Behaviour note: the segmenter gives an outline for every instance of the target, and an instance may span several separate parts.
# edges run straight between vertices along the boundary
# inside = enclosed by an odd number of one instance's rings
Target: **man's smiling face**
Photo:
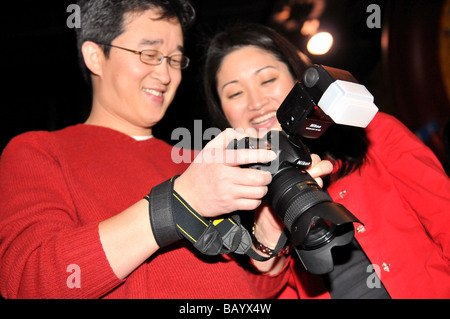
[[[109,56],[102,59],[101,67],[97,79],[94,75],[94,92],[93,111],[90,119],[87,123],[104,125],[130,135],[143,135],[151,133],[151,127],[161,120],[174,97],[181,80],[181,70],[170,66],[167,59],[163,59],[162,63],[158,65],[149,65],[142,62],[138,54],[117,48],[111,47]],[[183,35],[180,23],[177,19],[159,19],[158,11],[151,9],[141,13],[125,14],[124,32],[112,41],[112,45],[137,51],[148,50],[156,50],[169,57],[183,53]]]

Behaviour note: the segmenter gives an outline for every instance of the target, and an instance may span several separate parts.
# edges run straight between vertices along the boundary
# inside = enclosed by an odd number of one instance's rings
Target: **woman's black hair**
[[[211,117],[213,124],[220,129],[224,129],[230,126],[223,112],[217,92],[217,73],[221,65],[224,58],[230,53],[240,48],[247,46],[254,46],[269,52],[273,54],[277,59],[287,65],[293,78],[300,78],[307,66],[307,64],[300,57],[295,47],[283,37],[273,30],[263,25],[243,23],[235,25],[216,35],[210,42],[206,55],[206,59],[204,69],[203,83],[205,96],[209,113]]]
[[[209,113],[213,124],[221,130],[231,126],[226,118],[220,103],[220,99],[217,92],[217,74],[225,57],[233,51],[246,46],[254,46],[271,53],[280,61],[286,64],[293,78],[300,80],[305,70],[310,64],[309,60],[291,43],[271,28],[258,24],[245,23],[232,26],[217,34],[210,42],[205,58],[203,77],[204,92]],[[364,129],[334,124],[317,140],[302,138],[303,142],[309,147],[311,152],[317,154],[321,157],[336,161],[339,166],[336,176],[343,177],[358,169],[363,164],[369,144]]]

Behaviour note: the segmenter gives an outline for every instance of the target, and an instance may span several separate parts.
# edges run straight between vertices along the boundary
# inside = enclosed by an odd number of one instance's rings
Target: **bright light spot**
[[[328,52],[332,46],[333,44],[333,38],[331,34],[327,32],[322,32],[313,36],[309,41],[307,45],[307,48],[310,53],[316,55],[322,55]]]

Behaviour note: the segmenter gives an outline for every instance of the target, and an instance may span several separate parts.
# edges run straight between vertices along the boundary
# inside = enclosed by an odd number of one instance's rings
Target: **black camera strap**
[[[208,220],[199,214],[175,191],[173,191],[172,204],[173,212],[177,222],[176,226],[179,232],[201,252],[207,255],[227,254],[233,252],[240,254],[244,254],[251,246],[251,239],[249,234],[245,228],[236,220],[237,216],[220,219]]]
[[[149,215],[153,234],[158,245],[162,248],[184,238],[191,242],[195,248],[205,255],[214,255],[234,253],[241,254],[247,254],[249,257],[258,261],[266,261],[277,255],[285,247],[287,240],[286,232],[283,232],[276,246],[273,250],[273,254],[269,257],[264,257],[258,254],[252,247],[252,239],[249,232],[241,223],[239,215],[235,214],[225,218],[208,220],[199,214],[173,189],[174,182],[178,175],[154,187],[150,193],[144,198],[149,201]]]
[[[203,217],[199,214],[175,191],[173,191],[173,210],[177,220],[177,227],[184,237],[190,241],[199,251],[207,255],[227,254],[233,252],[239,254],[247,254],[249,257],[258,261],[266,261],[278,255],[281,250],[285,247],[287,240],[286,232],[282,233],[271,257],[264,257],[258,254],[252,247],[252,240],[249,232],[240,222],[240,217],[236,214],[228,218],[208,220]]]
[[[227,254],[233,252],[240,254],[244,254],[251,248],[252,242],[250,235],[246,229],[240,223],[240,218],[236,215],[221,219],[209,220],[197,213],[173,188],[174,181],[179,176],[175,176],[165,182],[154,187],[150,193],[145,197],[149,202],[149,214],[152,228],[155,239],[160,247],[164,247],[184,238],[191,242],[195,248],[204,254],[209,255]]]

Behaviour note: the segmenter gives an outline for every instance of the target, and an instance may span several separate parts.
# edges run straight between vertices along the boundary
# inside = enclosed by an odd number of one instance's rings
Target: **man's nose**
[[[171,81],[170,68],[171,68],[169,64],[167,59],[166,58],[158,65],[153,66],[152,75],[153,77],[158,79],[162,84],[166,85],[170,83]]]

